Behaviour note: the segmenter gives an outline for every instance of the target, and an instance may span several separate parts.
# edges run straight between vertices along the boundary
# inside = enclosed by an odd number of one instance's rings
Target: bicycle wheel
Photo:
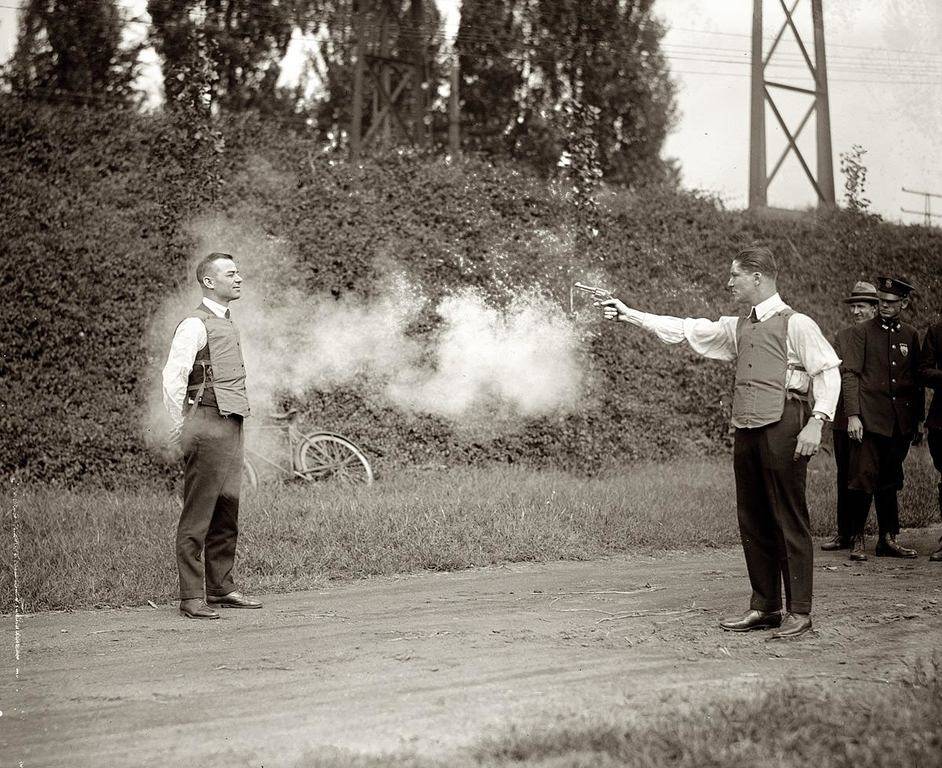
[[[299,471],[308,480],[317,482],[334,481],[349,484],[372,484],[373,474],[369,461],[356,445],[342,436],[329,433],[314,433],[304,437],[299,449]]]
[[[256,468],[249,458],[244,457],[242,467],[242,487],[250,492],[258,489],[258,473]]]

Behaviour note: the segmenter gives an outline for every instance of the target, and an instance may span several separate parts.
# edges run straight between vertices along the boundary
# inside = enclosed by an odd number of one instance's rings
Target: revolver
[[[579,282],[575,282],[573,287],[578,290],[591,295],[594,298],[604,300],[609,299],[613,297],[613,292],[610,290],[584,284]]]

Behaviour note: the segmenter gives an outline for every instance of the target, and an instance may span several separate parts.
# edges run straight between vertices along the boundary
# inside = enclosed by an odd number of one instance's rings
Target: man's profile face
[[[866,301],[857,301],[849,303],[849,311],[853,320],[857,325],[873,318],[877,315],[877,306],[875,303]]]
[[[886,320],[892,320],[897,318],[905,307],[908,306],[908,299],[903,299],[899,298],[893,299],[880,297],[879,302],[879,313],[882,318]]]
[[[753,306],[757,303],[758,287],[757,283],[758,277],[757,273],[744,271],[738,261],[733,260],[730,270],[730,276],[726,286],[737,304]]]
[[[239,273],[236,263],[230,259],[218,259],[211,263],[208,274],[203,279],[204,286],[213,290],[217,299],[221,301],[232,301],[240,298],[243,279]]]

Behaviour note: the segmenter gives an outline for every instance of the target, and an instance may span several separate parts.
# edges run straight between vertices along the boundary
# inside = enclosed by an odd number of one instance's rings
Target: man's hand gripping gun
[[[572,296],[576,290],[589,295],[593,300],[596,306],[600,306],[604,302],[603,308],[606,319],[613,320],[617,320],[620,312],[626,310],[625,305],[614,296],[613,291],[599,287],[585,284],[576,281],[571,288],[571,310],[572,308]]]

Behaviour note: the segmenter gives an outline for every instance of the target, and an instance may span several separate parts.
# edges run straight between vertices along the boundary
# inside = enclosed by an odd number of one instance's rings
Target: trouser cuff
[[[793,602],[787,609],[789,613],[807,614],[811,613],[811,602]]]
[[[780,611],[782,607],[781,602],[775,601],[770,601],[760,597],[753,596],[750,601],[750,609],[760,611],[766,613],[770,613]]]

